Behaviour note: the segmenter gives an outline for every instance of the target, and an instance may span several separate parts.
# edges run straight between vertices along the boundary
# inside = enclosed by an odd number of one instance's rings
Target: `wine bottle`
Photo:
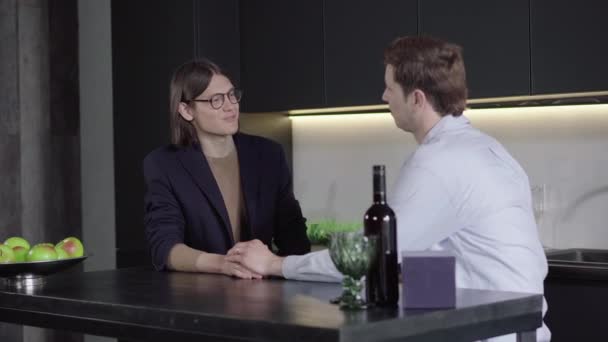
[[[398,305],[399,294],[398,287],[398,267],[396,233],[396,218],[393,211],[386,202],[385,165],[373,165],[373,203],[364,216],[364,231],[366,236],[375,236],[377,240],[376,257],[375,263],[371,266],[366,278],[366,286],[367,302],[380,306],[394,306]]]

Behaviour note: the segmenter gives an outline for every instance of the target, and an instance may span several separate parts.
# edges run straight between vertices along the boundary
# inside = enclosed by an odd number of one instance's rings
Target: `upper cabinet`
[[[416,35],[418,22],[417,13],[417,0],[376,0],[372,2],[344,0],[325,0],[324,5],[324,40],[325,60],[324,69],[327,106],[347,106],[377,104],[382,102],[381,97],[384,87],[384,74],[383,53],[386,46],[394,39],[399,36],[410,35]]]
[[[271,112],[295,109],[380,104],[383,87],[383,53],[386,46],[398,36],[425,34],[438,37],[462,45],[467,72],[469,98],[503,97],[536,94],[608,90],[608,44],[604,44],[608,23],[603,17],[608,8],[604,0],[580,0],[574,5],[568,0],[399,0],[294,0],[290,1],[276,0],[255,1],[245,0],[187,0],[176,2],[112,1],[117,35],[113,39],[116,76],[115,85],[117,121],[138,111],[165,118],[167,103],[167,81],[176,65],[194,56],[205,56],[217,62],[244,91],[241,107],[242,112]],[[140,91],[148,101],[137,104],[131,100]],[[164,131],[166,120],[148,130]]]
[[[249,112],[283,111],[291,109],[380,104],[383,87],[383,50],[398,36],[424,34],[438,37],[462,45],[467,72],[469,98],[522,96],[534,94],[608,90],[608,44],[603,43],[608,23],[603,17],[608,8],[604,0],[580,0],[574,5],[568,0],[506,0],[498,1],[476,0],[378,0],[370,1],[328,0],[265,1],[261,2],[240,0],[241,83],[245,91],[242,109]]]
[[[484,0],[463,0],[459,1],[443,0],[420,0],[420,33],[437,37],[459,44],[463,49],[469,92],[469,98],[477,98],[520,95],[528,95],[530,91],[529,30],[529,0],[490,1]]]
[[[567,0],[531,0],[531,50],[532,72],[532,94],[539,94],[608,90],[608,47],[606,35],[608,31],[608,22],[605,17],[608,12],[608,3],[604,0],[579,0],[575,2]]]
[[[239,0],[191,0],[195,17],[193,22],[194,26],[194,43],[195,53],[197,57],[205,57],[220,65],[222,69],[236,85],[240,85],[240,44],[239,21]],[[181,0],[175,3],[169,2],[170,6],[177,7],[183,6],[181,3],[186,1]],[[187,18],[183,19],[188,22]]]
[[[323,24],[322,20],[323,0],[267,0],[263,1],[240,1],[241,83],[244,92],[241,109],[246,112],[263,112],[302,108],[317,108],[325,105],[325,92],[323,78]]]

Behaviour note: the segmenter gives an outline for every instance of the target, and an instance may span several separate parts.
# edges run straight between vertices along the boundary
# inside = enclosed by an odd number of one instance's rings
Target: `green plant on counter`
[[[354,222],[338,222],[332,219],[327,219],[318,221],[307,223],[307,235],[312,245],[318,245],[329,246],[330,235],[335,232],[348,232],[357,230],[362,229],[362,224]]]

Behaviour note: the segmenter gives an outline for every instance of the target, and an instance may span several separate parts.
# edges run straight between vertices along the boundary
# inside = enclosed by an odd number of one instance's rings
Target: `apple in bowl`
[[[15,262],[25,262],[26,260],[27,255],[29,251],[29,250],[22,246],[17,246],[12,248],[15,255]]]
[[[55,249],[52,245],[46,244],[37,244],[31,248],[26,257],[26,262],[43,261],[50,261],[57,260],[58,257]]]
[[[22,247],[29,251],[30,247],[30,244],[27,240],[22,237],[16,236],[12,236],[14,237],[10,237],[4,241],[4,244],[9,246],[14,249],[16,247]]]
[[[76,258],[84,256],[84,247],[82,243],[78,238],[74,237],[67,237],[58,243],[55,247],[56,249],[60,249],[66,252],[67,256],[70,258]]]
[[[9,246],[2,244],[0,244],[0,264],[14,263],[15,261],[15,255],[13,249]]]
[[[4,244],[12,248],[15,256],[15,262],[25,262],[27,254],[30,249],[30,244],[27,240],[22,237],[17,236],[13,236],[5,240]]]

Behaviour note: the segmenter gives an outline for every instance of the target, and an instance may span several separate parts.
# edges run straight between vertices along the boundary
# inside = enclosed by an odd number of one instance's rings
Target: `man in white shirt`
[[[403,166],[388,202],[397,215],[399,250],[448,250],[456,255],[456,287],[520,292],[543,293],[543,281],[547,273],[547,261],[539,239],[531,205],[531,194],[527,175],[521,167],[496,140],[472,127],[462,113],[465,108],[467,94],[464,65],[460,47],[430,37],[403,37],[394,41],[385,51],[385,89],[382,98],[388,104],[396,125],[404,131],[412,133],[419,145]],[[277,257],[263,244],[256,240],[235,245],[228,253],[230,260],[238,262],[260,274],[283,276],[288,279],[326,281],[339,281],[342,275],[335,269],[326,250],[301,256]],[[549,340],[550,334],[545,325],[536,332],[539,341]],[[494,339],[492,341],[515,341],[514,334]]]

